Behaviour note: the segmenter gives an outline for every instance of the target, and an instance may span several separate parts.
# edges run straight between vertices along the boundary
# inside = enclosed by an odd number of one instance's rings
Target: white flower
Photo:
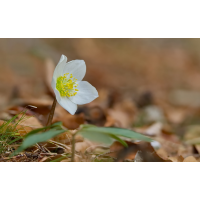
[[[80,105],[88,103],[92,101],[96,98],[98,97],[98,93],[95,87],[94,87],[89,83],[86,81],[82,81],[85,75],[86,71],[86,66],[84,61],[82,60],[75,60],[68,62],[67,61],[67,57],[63,55],[62,55],[59,62],[55,68],[51,84],[56,96],[56,98],[59,104],[68,111],[72,115],[76,112],[77,108],[77,104]]]

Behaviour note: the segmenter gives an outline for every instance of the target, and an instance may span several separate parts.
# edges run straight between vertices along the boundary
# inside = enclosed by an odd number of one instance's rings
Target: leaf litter
[[[71,161],[72,154],[73,136],[75,143],[75,161],[86,162],[111,162],[115,161],[136,162],[196,162],[200,161],[200,136],[199,119],[200,115],[199,104],[199,93],[188,89],[181,90],[177,89],[180,84],[180,82],[174,78],[177,65],[187,74],[191,74],[197,83],[198,76],[194,76],[195,66],[189,71],[186,65],[177,59],[174,64],[171,59],[171,51],[181,51],[180,55],[185,56],[187,65],[192,65],[188,56],[187,51],[175,46],[170,46],[171,50],[165,53],[169,55],[164,56],[155,49],[154,55],[161,54],[165,63],[171,64],[171,71],[163,78],[163,73],[160,68],[156,68],[159,61],[155,59],[151,60],[153,56],[148,47],[144,47],[149,55],[148,57],[142,49],[140,54],[135,62],[145,66],[146,67],[140,69],[136,68],[130,69],[125,66],[124,77],[120,76],[120,68],[119,64],[124,60],[123,56],[132,64],[131,57],[128,58],[129,55],[123,55],[114,61],[116,50],[112,52],[109,59],[103,50],[108,51],[107,47],[102,44],[101,61],[98,59],[100,50],[92,57],[77,49],[76,43],[72,43],[72,45],[79,55],[88,59],[89,67],[89,74],[95,74],[93,78],[86,76],[91,83],[97,86],[99,94],[99,98],[92,102],[86,105],[79,106],[75,115],[71,115],[57,104],[53,120],[53,124],[60,122],[59,128],[52,127],[46,131],[48,137],[38,142],[29,145],[20,150],[19,148],[26,140],[27,134],[40,129],[45,130],[48,116],[51,108],[53,93],[50,83],[55,64],[51,57],[31,51],[30,62],[35,66],[29,66],[31,71],[24,71],[25,68],[21,67],[16,75],[12,63],[8,63],[8,67],[2,67],[0,70],[10,77],[10,82],[1,75],[0,78],[7,88],[0,88],[0,93],[4,96],[1,100],[0,104],[0,120],[1,150],[0,162],[67,162]],[[140,141],[142,138],[123,136],[122,130],[138,133],[145,137],[151,138],[153,141]],[[153,90],[145,84],[137,76],[133,81],[128,74],[141,74],[142,79],[150,82],[152,86]],[[198,87],[191,82],[188,77],[187,83],[189,88],[198,89]],[[153,72],[145,71],[150,61],[154,67]],[[167,80],[170,76],[173,80],[167,85],[163,80]],[[80,40],[80,46],[90,41],[88,40]],[[112,61],[112,65],[116,64],[116,72],[114,72],[113,67],[108,63]],[[91,40],[94,47],[99,41]],[[11,156],[17,149],[21,151],[15,155]],[[142,58],[145,54],[147,60],[142,62]],[[96,67],[92,61],[97,58]],[[113,77],[106,76],[113,71]],[[117,82],[124,84],[124,87],[117,85]],[[111,128],[113,132],[105,132]],[[58,54],[55,47],[54,55]],[[100,72],[98,66],[103,66]],[[44,132],[40,130],[41,137]],[[97,73],[102,79],[98,78]],[[159,88],[165,88],[161,91]],[[111,81],[107,81],[110,77]],[[120,135],[117,134],[119,130]]]

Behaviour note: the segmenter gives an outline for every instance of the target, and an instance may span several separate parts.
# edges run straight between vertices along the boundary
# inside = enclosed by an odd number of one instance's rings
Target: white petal
[[[71,114],[74,115],[77,109],[77,105],[71,101],[66,97],[61,97],[59,101],[58,102],[59,104]]]
[[[53,77],[55,81],[56,81],[56,80],[58,77],[63,75],[63,74],[62,71],[63,73],[63,69],[65,66],[67,61],[67,57],[64,55],[62,55],[54,71]]]
[[[62,62],[63,61],[67,62],[67,57],[66,56],[62,54],[58,64]]]
[[[61,98],[59,91],[56,89],[54,89],[54,91],[56,98],[58,102],[62,99]]]
[[[80,81],[84,78],[86,71],[86,66],[84,61],[82,60],[75,60],[68,62],[65,66],[63,70],[63,74],[68,73],[73,75],[73,77],[74,77],[79,81]]]
[[[98,93],[95,87],[94,88],[91,84],[86,81],[81,81],[76,83],[78,83],[77,89],[79,90],[75,96],[71,97],[69,97],[70,100],[75,103],[80,105],[88,103],[92,101],[98,97]]]
[[[52,79],[51,85],[54,91],[57,101],[60,101],[61,99],[60,93],[59,92],[56,88],[56,84],[54,79]]]
[[[54,90],[56,87],[56,83],[54,79],[52,79],[51,85]]]

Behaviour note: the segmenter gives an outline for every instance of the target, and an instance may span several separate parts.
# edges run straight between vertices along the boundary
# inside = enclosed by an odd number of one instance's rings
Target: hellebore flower
[[[98,93],[95,87],[94,87],[89,83],[86,81],[82,81],[85,75],[86,71],[86,66],[84,61],[82,60],[75,60],[68,62],[67,61],[67,57],[63,55],[62,55],[59,62],[56,67],[54,71],[54,72],[51,85],[54,91],[57,100],[59,104],[71,114],[73,115],[76,112],[77,108],[77,104],[80,105],[88,103],[92,101],[98,97]]]

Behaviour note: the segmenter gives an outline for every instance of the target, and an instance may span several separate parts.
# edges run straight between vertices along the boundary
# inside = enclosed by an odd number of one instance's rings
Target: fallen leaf
[[[75,146],[75,150],[78,152],[84,153],[86,150],[96,144],[96,143],[90,141],[85,139],[83,142],[77,142]]]
[[[114,120],[111,116],[107,115],[106,119],[106,123],[103,125],[106,127],[111,127],[115,125],[115,118]]]
[[[25,118],[21,123],[20,121],[20,125],[24,126],[28,126],[34,128],[34,129],[38,128],[42,128],[43,126],[41,123],[36,117],[32,116],[28,118]],[[18,120],[20,117],[19,115],[19,117]]]
[[[168,159],[168,153],[162,148],[161,148],[156,151],[158,155],[162,158],[166,160]]]
[[[115,120],[119,127],[124,128],[126,128],[130,126],[130,122],[133,121],[129,119],[131,118],[128,116],[129,115],[120,110],[113,110],[109,109],[108,112],[109,115]]]
[[[162,132],[163,124],[161,122],[157,122],[153,124],[144,131],[144,133],[150,136],[153,136],[158,135]]]
[[[146,142],[133,143],[128,141],[126,141],[128,145],[128,148],[126,148],[118,142],[114,142],[111,146],[110,149],[111,153],[109,155],[118,159],[116,160],[120,162],[126,160],[131,160],[135,159],[136,154],[138,154],[137,161],[138,163],[138,160],[142,160],[142,162],[169,162],[170,160],[166,158],[166,160],[160,157],[159,156],[151,145],[150,143]]]
[[[99,126],[104,126],[104,125],[106,122],[106,115],[103,109],[99,106],[94,106],[90,107],[86,106],[83,106],[78,109],[77,113],[81,113],[83,114],[84,112],[85,120],[88,122],[86,123],[93,124]]]
[[[53,121],[51,122],[53,123],[61,121],[63,124],[63,126],[71,130],[73,130],[79,128],[80,125],[83,124],[84,124],[85,120],[84,114],[82,113],[74,115],[68,114],[67,112],[61,117],[54,117]]]
[[[172,156],[167,158],[173,162],[183,162],[184,159],[183,156],[179,155],[181,156]]]
[[[197,160],[193,157],[195,156],[190,156],[186,157],[183,161],[184,162],[197,162]]]
[[[197,151],[200,155],[200,145],[194,145],[194,147]]]

